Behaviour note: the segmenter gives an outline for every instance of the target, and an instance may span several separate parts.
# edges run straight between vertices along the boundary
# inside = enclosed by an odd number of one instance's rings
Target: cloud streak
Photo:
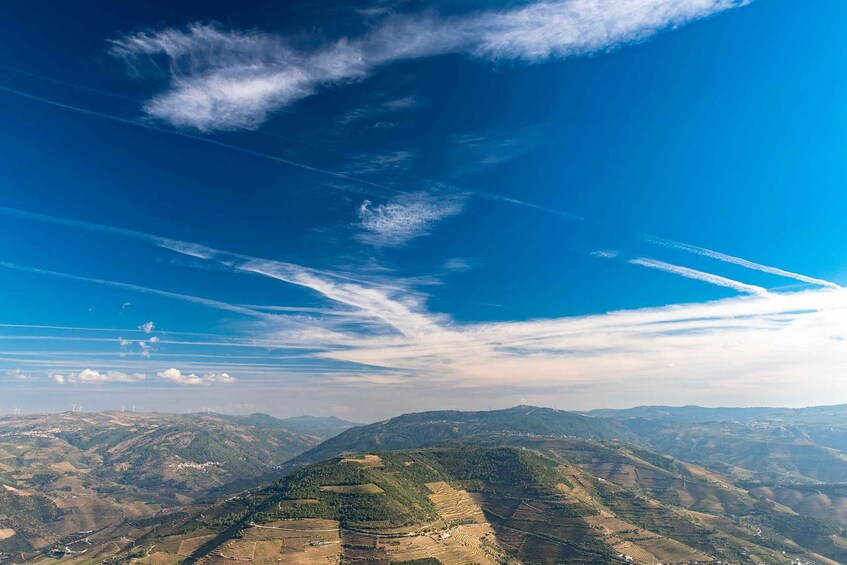
[[[740,292],[762,296],[766,296],[768,294],[767,290],[761,287],[740,282],[728,278],[713,274],[648,258],[636,258],[628,261],[630,264],[637,265],[670,273],[715,285],[730,288]]]
[[[26,272],[47,275],[72,280],[115,287],[141,293],[153,295],[201,305],[257,318],[274,319],[271,315],[244,307],[210,299],[151,288],[124,282],[85,277],[0,261],[0,267]],[[137,328],[145,333],[149,333],[153,328],[153,323],[149,322]],[[164,242],[168,240],[160,239]]]
[[[818,286],[837,289],[841,286],[829,281],[757,263],[741,258],[729,255],[712,250],[692,245],[659,238],[648,236],[645,238],[648,242],[668,248],[688,252],[720,261],[744,267],[748,269],[754,270],[796,280]]]
[[[229,30],[196,22],[186,28],[139,32],[110,40],[110,54],[125,60],[134,73],[143,74],[149,60],[157,63],[156,73],[166,72],[170,78],[170,88],[147,101],[143,107],[149,115],[179,127],[208,131],[258,128],[273,112],[316,93],[321,87],[363,79],[379,67],[393,62],[456,53],[488,60],[514,60],[529,64],[554,58],[564,58],[611,50],[622,45],[642,41],[660,31],[673,28],[748,3],[744,0],[545,0],[502,11],[485,11],[449,17],[432,14],[395,14],[387,16],[359,38],[343,38],[313,49],[298,49],[283,37],[254,31]]]
[[[595,315],[498,322],[461,322],[429,310],[424,300],[398,285],[354,279],[286,262],[236,255],[182,241],[162,245],[174,251],[217,263],[239,273],[262,276],[311,290],[335,308],[356,312],[339,325],[325,325],[323,319],[308,319],[298,326],[258,327],[256,339],[238,345],[258,348],[276,343],[300,349],[295,359],[280,359],[279,365],[253,364],[238,368],[270,386],[289,378],[344,391],[344,386],[405,387],[415,382],[418,391],[451,391],[460,398],[464,391],[551,391],[606,391],[612,403],[685,401],[734,398],[751,402],[765,394],[798,390],[790,384],[800,379],[829,394],[847,394],[842,374],[847,357],[844,341],[847,337],[847,290],[826,288],[790,293],[767,293],[765,289],[651,259],[634,259],[638,265],[732,288],[749,296],[697,303],[628,310]],[[156,381],[190,380],[189,384],[202,384],[206,375],[231,374],[217,362],[206,366],[196,362]],[[21,359],[12,359],[12,368],[32,371]],[[105,376],[107,372],[91,364],[91,370]],[[786,383],[778,390],[770,385],[774,382]],[[213,348],[227,344],[208,342]],[[104,377],[87,376],[90,382]],[[157,345],[170,345],[163,338]]]

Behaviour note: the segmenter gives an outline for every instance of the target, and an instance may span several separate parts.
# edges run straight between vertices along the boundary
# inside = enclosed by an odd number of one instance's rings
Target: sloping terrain
[[[786,508],[765,508],[746,492],[727,485],[701,468],[656,466],[621,447],[585,441],[569,445],[537,445],[546,452],[587,453],[595,443],[597,460],[583,459],[578,465],[518,447],[458,447],[400,451],[336,458],[303,467],[277,483],[204,511],[204,517],[187,521],[155,541],[155,559],[143,545],[123,555],[125,559],[142,563],[188,561],[220,564],[236,559],[254,562],[317,563],[402,563],[427,558],[446,565],[469,563],[690,563],[723,562],[795,563],[798,558],[807,563],[832,563],[788,538],[778,522],[797,516]],[[679,481],[681,474],[689,478],[691,491],[735,505],[744,515],[714,514],[655,499],[644,493],[670,491],[660,480]],[[612,468],[628,465],[644,477],[615,483]],[[614,455],[619,459],[600,476],[588,471],[601,459]]]
[[[638,436],[609,419],[588,417],[571,412],[528,406],[519,406],[511,409],[478,412],[438,411],[408,414],[373,424],[352,428],[326,441],[296,458],[294,462],[307,462],[318,461],[343,454],[416,448],[449,443],[477,445],[484,439],[491,443],[502,443],[518,437],[557,437],[572,436],[597,439],[613,439],[636,441]]]
[[[814,441],[814,432],[819,426],[770,421],[752,422],[716,422],[679,425],[671,422],[628,422],[645,443],[655,450],[689,461],[695,462],[742,478],[766,481],[821,482],[847,482],[847,457],[838,449]],[[847,421],[838,431],[832,430],[826,439],[833,444],[839,436],[847,443]]]
[[[728,421],[672,421],[664,414],[616,419],[522,406],[493,412],[433,412],[407,415],[359,428],[330,420],[296,419],[303,429],[345,430],[297,457],[297,452],[319,442],[318,436],[284,428],[285,422],[261,414],[242,417],[111,414],[67,414],[14,422],[0,435],[0,563],[47,562],[57,558],[116,563],[368,563],[413,565],[607,563],[847,563],[847,494],[839,478],[847,458],[836,446],[844,429],[837,409],[803,414],[801,423],[779,419]],[[202,499],[226,491],[212,504]]]
[[[691,405],[678,407],[670,406],[642,406],[625,409],[595,409],[584,414],[621,420],[636,419],[659,420],[669,422],[687,422],[691,423],[724,422],[779,421],[810,424],[830,423],[847,418],[847,405],[818,406],[802,408],[744,407],[732,407],[710,408]]]
[[[50,547],[66,536],[115,527],[128,521],[144,525],[144,520],[189,506],[214,491],[225,491],[228,485],[239,484],[250,478],[256,480],[288,459],[320,442],[323,436],[284,428],[281,421],[268,417],[225,417],[212,414],[184,415],[120,413],[99,414],[73,413],[0,419],[0,556]],[[300,422],[301,429],[308,429],[305,422]]]

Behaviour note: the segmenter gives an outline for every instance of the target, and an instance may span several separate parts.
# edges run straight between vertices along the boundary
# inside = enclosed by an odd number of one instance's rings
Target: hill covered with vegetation
[[[833,563],[846,557],[832,540],[839,539],[839,529],[824,521],[802,516],[731,485],[705,469],[625,444],[592,440],[536,438],[532,447],[446,447],[359,454],[332,458],[297,469],[282,480],[205,510],[202,517],[188,520],[156,540],[157,560],[186,559],[218,564],[259,550],[271,553],[266,557],[292,563],[315,563],[331,561],[392,564],[432,558],[446,565],[465,563],[704,563],[719,560],[732,563]],[[134,548],[127,557],[144,555],[144,548]]]
[[[506,443],[522,437],[562,437],[571,436],[596,439],[615,439],[637,441],[637,435],[609,419],[586,416],[572,412],[527,406],[519,406],[510,409],[472,412],[454,411],[435,411],[407,414],[372,424],[352,428],[326,441],[297,457],[294,462],[317,461],[342,454],[417,448],[443,444],[476,445],[483,443]]]
[[[204,414],[185,415],[122,413],[74,413],[0,419],[0,555],[46,547],[68,535],[83,531],[95,530],[130,520],[139,520],[173,510],[181,511],[213,493],[222,493],[254,480],[254,484],[285,461],[314,446],[344,423],[334,420],[314,419],[295,422],[297,430],[286,428],[284,421],[263,415],[239,417]]]
[[[115,563],[223,563],[235,560],[262,563],[494,564],[623,563],[796,563],[827,565],[847,562],[845,467],[845,425],[838,407],[801,411],[794,420],[790,410],[730,414],[693,407],[675,409],[645,408],[632,413],[584,414],[523,406],[488,412],[439,411],[405,415],[364,426],[324,419],[278,420],[269,416],[68,414],[17,420],[0,431],[0,563],[35,562],[57,556]],[[317,431],[341,433],[320,443]],[[213,504],[205,501],[213,493],[222,493]]]

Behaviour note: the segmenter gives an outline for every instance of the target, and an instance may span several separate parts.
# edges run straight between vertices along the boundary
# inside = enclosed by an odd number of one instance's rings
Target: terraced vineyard
[[[630,421],[595,425],[588,416],[574,420],[547,409],[520,407],[493,413],[490,423],[484,413],[437,412],[389,421],[347,432],[279,468],[280,478],[223,496],[213,504],[198,502],[190,489],[174,492],[176,485],[219,485],[225,471],[261,457],[261,449],[243,455],[244,459],[213,466],[206,457],[227,447],[226,431],[233,422],[213,416],[191,425],[203,425],[201,437],[222,437],[200,451],[185,438],[198,435],[190,426],[177,430],[152,416],[145,424],[142,416],[104,415],[118,428],[92,432],[91,422],[64,415],[53,430],[16,429],[0,445],[0,544],[5,550],[1,563],[51,563],[58,559],[92,562],[162,564],[179,563],[408,564],[417,565],[607,563],[743,563],[827,565],[847,562],[847,540],[842,529],[846,515],[844,484],[822,483],[792,471],[783,482],[771,482],[773,463],[760,471],[715,463],[715,453],[704,452],[707,467],[651,449],[648,444],[667,435],[669,423]],[[162,488],[133,484],[138,472],[136,453],[146,441],[156,454]],[[346,443],[374,445],[389,437],[395,443],[432,443],[424,431],[432,424],[444,446],[357,452]],[[248,417],[258,427],[251,448],[278,425],[265,418]],[[605,435],[627,427],[644,433],[643,439],[622,442]],[[762,428],[782,437],[786,426],[757,425],[750,441],[758,445]],[[581,436],[566,433],[568,421],[577,423]],[[129,474],[124,482],[111,478],[118,468]],[[711,424],[697,424],[691,433],[704,434]],[[516,433],[506,430],[505,418],[515,419]],[[838,440],[832,425],[824,435],[832,443]],[[308,463],[316,453],[331,454],[330,458]],[[835,448],[814,451],[830,457]],[[155,465],[140,470],[153,477]],[[740,438],[746,422],[733,432]],[[181,483],[166,478],[173,472]]]
[[[615,443],[597,444],[599,455],[618,446],[618,462],[600,469],[606,478],[588,470],[597,463],[584,458],[579,464],[568,463],[560,453],[587,451],[589,444],[571,438],[556,446],[548,440],[538,440],[537,450],[514,447],[442,448],[344,456],[304,467],[277,483],[210,510],[203,519],[189,520],[175,533],[156,542],[157,555],[135,557],[145,563],[177,562],[182,559],[204,563],[222,563],[234,560],[295,563],[402,563],[434,558],[443,564],[663,563],[753,562],[788,565],[800,558],[809,563],[831,563],[764,527],[757,514],[729,519],[649,497],[645,491],[666,492],[665,478],[680,486],[683,471],[694,492],[725,489],[722,498],[743,508],[756,502],[742,490],[724,485],[716,475],[690,465],[663,469]],[[559,450],[559,457],[541,456],[541,450]]]

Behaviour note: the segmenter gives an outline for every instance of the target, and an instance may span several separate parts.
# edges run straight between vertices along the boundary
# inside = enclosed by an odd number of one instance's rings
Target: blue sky
[[[108,12],[92,1],[63,6],[37,1],[13,3],[0,19],[0,155],[0,325],[0,410],[114,409],[134,405],[146,410],[333,414],[361,421],[421,409],[502,407],[524,402],[576,409],[644,404],[793,405],[847,402],[842,373],[847,354],[844,194],[847,78],[840,29],[847,7],[835,0],[807,4],[780,0],[561,0],[506,2],[404,2],[176,3],[165,8],[131,0]]]

